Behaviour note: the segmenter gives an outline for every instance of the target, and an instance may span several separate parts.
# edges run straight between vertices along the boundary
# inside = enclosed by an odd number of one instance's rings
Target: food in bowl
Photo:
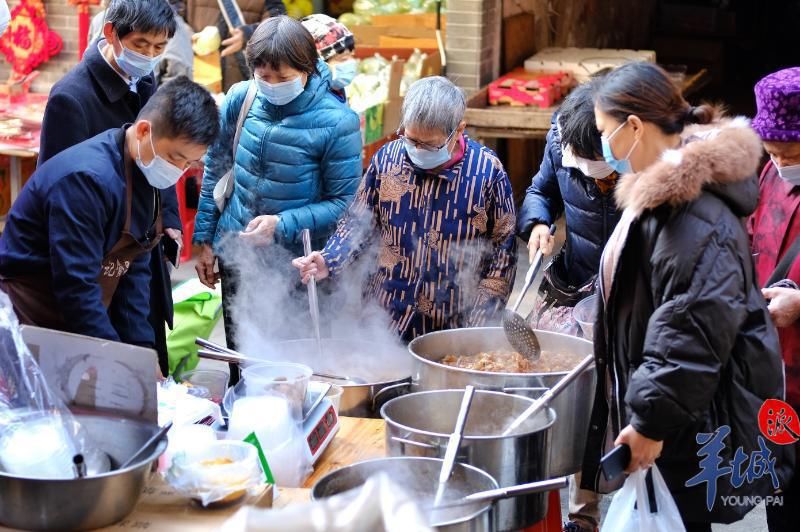
[[[515,351],[503,350],[482,351],[475,354],[464,355],[448,354],[439,361],[443,364],[463,369],[499,373],[533,373],[566,372],[575,367],[583,359],[581,355],[542,351],[540,357],[537,361],[533,361]]]

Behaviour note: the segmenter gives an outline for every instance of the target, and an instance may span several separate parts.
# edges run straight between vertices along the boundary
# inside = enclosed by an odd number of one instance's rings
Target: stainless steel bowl
[[[322,499],[343,493],[363,485],[369,477],[383,471],[405,489],[409,497],[413,498],[428,516],[430,526],[441,532],[487,532],[492,530],[492,503],[474,503],[445,510],[433,511],[424,509],[433,504],[438,485],[438,477],[443,461],[439,459],[416,457],[396,457],[370,460],[356,463],[331,472],[318,481],[312,489],[312,500]],[[485,472],[472,466],[456,463],[446,491],[455,499],[472,493],[498,488],[496,481]]]
[[[153,463],[166,450],[167,442],[163,439],[148,456],[128,468],[81,479],[49,480],[17,477],[0,472],[0,523],[8,527],[33,530],[80,530],[95,529],[116,523],[132,512],[151,473]],[[133,420],[97,415],[77,415],[77,419],[97,447],[109,456],[113,467],[117,467],[131,456],[158,431],[158,426]]]
[[[438,361],[448,354],[464,355],[493,350],[512,350],[502,327],[456,329],[431,333],[416,338],[409,345],[409,350],[414,360],[413,391],[462,389],[469,383],[477,388],[518,394],[536,398],[546,389],[555,385],[568,372],[536,373],[495,373],[463,369],[442,364]],[[549,472],[552,477],[569,475],[580,471],[596,385],[596,371],[593,364],[549,404],[556,413],[557,419],[552,429],[549,463]],[[543,350],[572,354],[582,358],[593,353],[593,343],[583,339],[537,329],[536,333]]]

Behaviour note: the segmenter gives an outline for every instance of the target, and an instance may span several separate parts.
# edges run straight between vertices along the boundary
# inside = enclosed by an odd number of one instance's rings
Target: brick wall
[[[76,7],[69,5],[66,0],[45,0],[44,4],[47,15],[47,21],[50,28],[60,34],[63,41],[63,48],[61,52],[39,67],[40,74],[33,84],[32,89],[36,92],[49,92],[50,87],[78,62],[78,17]],[[4,56],[0,55],[0,79],[4,80],[8,79],[10,72],[10,67]],[[20,0],[8,0],[9,7],[13,10]],[[91,7],[90,12],[90,17],[99,11],[101,7]]]
[[[447,75],[452,81],[465,90],[468,94],[475,91],[499,76],[499,72],[502,24],[502,0],[448,0],[446,49],[447,53]]]

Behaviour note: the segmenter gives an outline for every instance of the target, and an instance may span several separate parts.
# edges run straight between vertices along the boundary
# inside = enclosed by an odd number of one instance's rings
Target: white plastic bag
[[[680,532],[685,530],[680,514],[665,482],[657,467],[651,467],[656,508],[651,508],[646,482],[647,470],[639,470],[628,476],[623,486],[614,496],[602,526],[602,532]]]

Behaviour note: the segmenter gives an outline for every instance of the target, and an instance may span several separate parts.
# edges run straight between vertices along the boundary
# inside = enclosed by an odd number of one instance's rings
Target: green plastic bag
[[[199,347],[195,343],[196,338],[208,339],[219,320],[222,314],[222,300],[219,288],[212,290],[200,283],[199,279],[195,278],[180,284],[173,289],[174,318],[174,326],[172,330],[167,328],[167,343],[170,375],[175,375],[196,368],[198,364],[198,358],[197,354]]]

